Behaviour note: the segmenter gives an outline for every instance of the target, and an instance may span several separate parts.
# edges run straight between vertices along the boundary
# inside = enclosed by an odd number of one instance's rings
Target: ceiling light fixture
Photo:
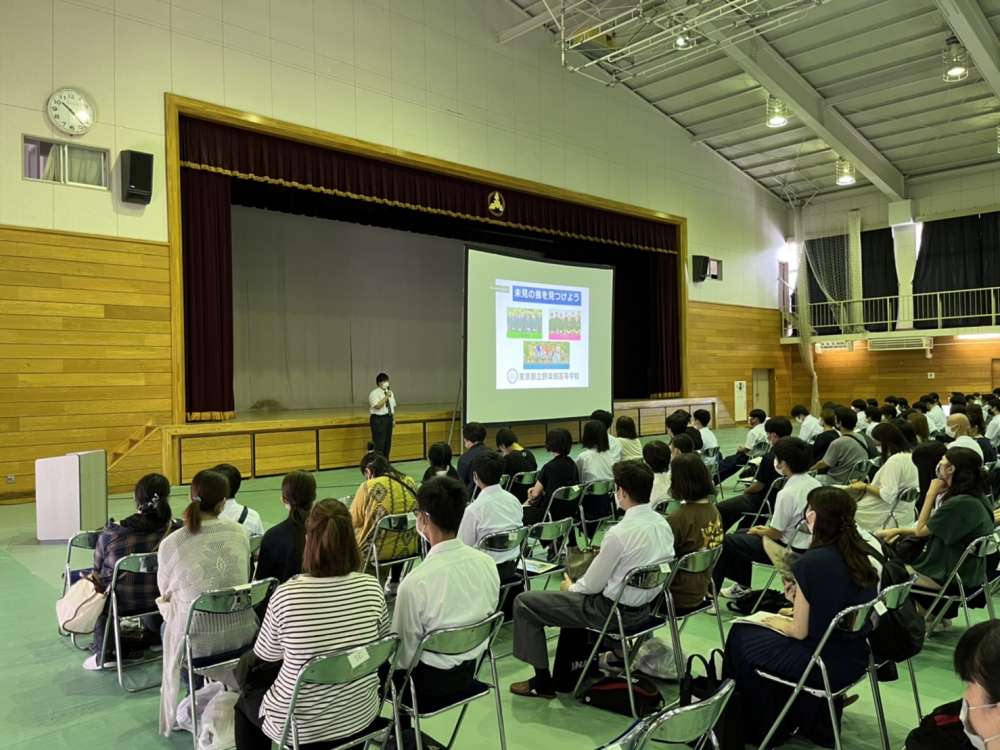
[[[996,150],[999,155],[1000,153],[1000,124],[996,128]]]
[[[788,123],[789,113],[788,107],[784,100],[769,94],[767,99],[766,108],[766,121],[765,123],[768,128],[779,128],[783,127]]]
[[[942,52],[943,67],[942,78],[944,82],[956,82],[966,79],[969,74],[969,59],[967,50],[954,35],[946,39],[946,46]]]
[[[688,29],[682,28],[674,41],[674,47],[679,50],[684,50],[689,49],[697,44],[697,39],[686,30]]]
[[[856,183],[855,166],[848,159],[838,158],[836,162],[836,184],[842,186],[848,186]]]

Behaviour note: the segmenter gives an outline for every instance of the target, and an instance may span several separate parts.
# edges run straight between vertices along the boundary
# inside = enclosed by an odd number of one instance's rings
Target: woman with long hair
[[[172,512],[169,502],[170,484],[166,477],[153,473],[142,477],[134,488],[135,513],[116,524],[112,519],[100,535],[95,549],[94,566],[91,577],[99,591],[110,588],[115,566],[120,559],[131,554],[154,552],[172,528]],[[153,611],[158,593],[154,574],[125,574],[119,577],[117,596],[120,613]],[[109,601],[96,623],[91,646],[92,655],[83,663],[84,669],[97,670],[114,661],[113,638],[105,645],[105,632],[108,628]],[[141,618],[144,626],[143,642],[158,643],[161,618],[157,615],[148,615]],[[99,662],[103,653],[103,663]]]
[[[306,522],[316,497],[316,481],[311,473],[303,471],[293,471],[283,478],[281,486],[281,500],[288,516],[282,521],[266,531],[261,541],[256,574],[257,579],[273,577],[282,583],[301,572],[306,532]]]
[[[160,593],[157,604],[165,625],[163,633],[163,669],[160,706],[160,732],[168,737],[175,728],[179,696],[184,634],[191,604],[204,592],[245,584],[249,579],[250,552],[248,535],[243,527],[234,521],[218,518],[229,494],[228,479],[222,474],[208,469],[195,474],[190,487],[190,501],[184,512],[184,526],[163,540],[158,551],[157,581]],[[240,648],[252,640],[257,630],[258,620],[252,609],[228,615],[195,616],[192,625],[195,657],[227,652]]]
[[[348,646],[362,644],[389,633],[388,607],[377,580],[360,572],[361,558],[348,510],[336,499],[324,499],[314,505],[307,515],[302,574],[280,585],[273,594],[253,650],[256,658],[279,667],[275,681],[265,691],[259,687],[243,691],[237,704],[235,734],[237,750],[270,750],[273,741],[279,743],[298,674],[311,658]],[[299,693],[295,719],[298,742],[307,747],[315,743],[332,743],[366,729],[377,718],[379,677],[373,674],[363,679],[341,685],[311,685]]]
[[[881,463],[871,482],[857,481],[850,484],[850,490],[859,493],[855,517],[860,528],[871,531],[884,527],[889,520],[889,514],[895,504],[894,517],[897,525],[905,525],[915,517],[915,502],[895,503],[901,493],[907,490],[917,491],[919,484],[919,475],[910,455],[910,445],[899,428],[894,423],[886,422],[875,425],[869,433],[880,453]]]
[[[878,576],[869,559],[871,549],[859,534],[854,517],[855,503],[845,490],[823,485],[810,491],[804,520],[813,537],[809,549],[791,565],[796,584],[792,618],[776,615],[764,620],[768,628],[735,622],[725,647],[724,676],[736,679],[736,695],[743,703],[745,742],[760,745],[788,697],[788,689],[758,676],[758,669],[797,683],[834,617],[844,609],[873,600],[877,593]],[[835,632],[825,645],[822,654],[832,688],[836,691],[860,677],[869,663],[865,629],[858,633]],[[771,744],[778,747],[793,732],[822,746],[832,746],[832,729],[825,701],[804,697],[795,703]],[[806,686],[822,687],[819,669],[811,670]]]
[[[589,420],[584,424],[581,438],[581,442],[584,449],[577,457],[576,462],[579,473],[579,481],[584,484],[598,480],[613,480],[613,472],[612,468],[615,461],[613,453],[610,448],[607,430],[601,422],[596,420]]]

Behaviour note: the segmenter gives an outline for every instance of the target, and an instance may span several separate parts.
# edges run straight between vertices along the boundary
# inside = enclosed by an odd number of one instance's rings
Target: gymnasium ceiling
[[[559,65],[561,44],[567,45],[566,66],[599,79],[593,85],[625,86],[689,132],[693,141],[704,144],[782,199],[805,203],[814,196],[846,189],[835,182],[838,153],[856,166],[856,187],[874,185],[893,201],[906,197],[906,178],[998,161],[998,126],[1000,122],[1000,0],[498,0],[519,8],[525,20],[499,34],[502,44],[527,33],[553,36],[552,60]],[[956,34],[969,52],[969,77],[957,82],[944,82],[942,53],[951,34]],[[765,127],[765,111],[768,93],[783,98],[791,111],[788,124],[778,130]],[[688,33],[698,44],[681,50],[675,44],[678,33]]]

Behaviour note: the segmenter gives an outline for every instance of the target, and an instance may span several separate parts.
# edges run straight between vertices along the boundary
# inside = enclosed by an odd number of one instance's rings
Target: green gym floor
[[[86,655],[57,634],[53,604],[60,593],[64,545],[36,543],[33,505],[0,507],[0,684],[0,747],[16,750],[191,748],[191,735],[181,731],[168,740],[157,735],[158,689],[130,694],[119,688],[114,674],[85,672],[81,666]],[[628,718],[585,706],[566,696],[550,701],[512,697],[507,685],[530,676],[530,668],[509,656],[498,661],[508,748],[590,750],[609,742],[631,723]],[[959,697],[962,686],[950,667],[953,650],[964,629],[956,627],[929,640],[915,662],[924,711]],[[893,747],[899,748],[917,720],[905,669],[899,681],[881,684]],[[844,747],[848,750],[878,748],[879,741],[869,688],[865,682],[858,688],[862,699],[844,712]],[[455,746],[459,748],[499,748],[493,700],[481,700],[471,705]],[[260,512],[267,527],[284,517],[279,497],[280,477],[246,481],[238,498]],[[703,652],[720,646],[712,617],[700,614],[690,622],[683,636],[686,653]],[[317,474],[320,498],[352,494],[361,478],[355,468]],[[424,731],[439,740],[447,740],[456,712],[426,721]],[[742,442],[743,429],[731,428],[718,431],[724,455]],[[113,496],[108,512],[117,519],[130,513],[131,497]],[[173,497],[175,513],[186,505],[186,489],[176,488]],[[423,474],[424,464],[413,462],[398,467],[417,478]],[[497,648],[500,654],[511,651],[506,627]],[[677,684],[663,683],[668,702],[677,694]],[[137,668],[143,675],[157,677],[158,665]],[[792,741],[786,747],[807,747],[804,743]],[[974,610],[977,619],[985,617],[985,610]],[[728,482],[726,496],[734,494]]]

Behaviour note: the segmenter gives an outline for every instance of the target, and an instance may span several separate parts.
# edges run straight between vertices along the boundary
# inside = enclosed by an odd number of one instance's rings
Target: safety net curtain
[[[798,313],[799,351],[800,359],[809,379],[810,389],[810,408],[815,414],[820,412],[818,376],[815,366],[813,349],[811,340],[813,325],[811,317],[812,305],[811,274],[802,272],[807,270],[806,247],[803,236],[801,207],[796,206],[793,215],[795,240],[799,255],[797,266],[799,270],[796,294],[798,301],[797,309]]]
[[[804,245],[809,275],[825,299],[818,298],[813,292],[813,303],[826,303],[811,307],[813,327],[818,333],[839,333],[847,321],[847,307],[845,303],[849,297],[850,284],[848,270],[848,251],[846,234],[842,234],[807,240]]]

